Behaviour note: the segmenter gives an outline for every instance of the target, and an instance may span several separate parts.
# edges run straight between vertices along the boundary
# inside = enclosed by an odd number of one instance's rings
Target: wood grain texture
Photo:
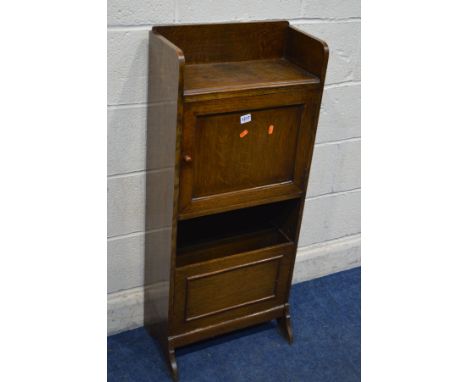
[[[171,375],[174,381],[177,382],[179,381],[179,377],[178,368],[175,355],[175,350],[173,346],[169,344],[168,349],[168,358]]]
[[[255,231],[254,229],[242,234],[232,234],[223,238],[217,239],[213,239],[190,246],[183,246],[179,248],[177,259],[177,267],[204,262],[216,258],[234,255],[237,253],[241,253],[268,247],[289,243],[289,239],[273,226],[272,228]]]
[[[220,321],[215,324],[198,328],[197,330],[187,331],[179,334],[175,334],[168,338],[171,346],[178,347],[184,346],[192,343],[223,334],[229,332],[275,319],[282,316],[284,311],[284,305],[282,304],[272,308],[261,310],[256,310],[252,313],[248,313],[236,318]]]
[[[191,103],[185,107],[182,146],[183,155],[189,155],[193,161],[181,165],[180,174],[181,189],[179,204],[179,218],[184,219],[236,208],[246,207],[271,201],[278,201],[301,196],[305,187],[304,178],[307,162],[307,150],[313,142],[314,130],[310,128],[310,121],[318,110],[314,108],[318,102],[319,94],[313,89],[303,88],[302,90],[228,99],[218,99]],[[240,116],[250,113],[252,122],[240,124]],[[277,126],[274,135],[267,134],[270,124]],[[240,133],[246,129],[250,132],[244,138],[240,138]]]
[[[243,263],[237,266],[208,273],[198,274],[187,278],[186,289],[187,296],[186,303],[185,321],[191,321],[206,317],[260,302],[276,298],[276,283],[279,272],[279,267],[282,256],[278,256],[266,260],[262,260],[254,263]]]
[[[168,288],[159,302],[145,295],[145,312],[158,311],[157,329],[175,381],[178,377],[174,348],[267,320],[277,319],[279,326],[291,344],[293,336],[288,301],[315,138],[328,58],[328,48],[325,43],[297,30],[286,21],[204,25],[182,25],[154,27],[151,36],[149,101],[177,105],[176,113],[168,107],[165,116],[149,116],[148,128],[176,131],[174,150],[175,158],[173,195],[167,197],[173,208],[171,253],[159,253],[157,247],[148,243],[145,275],[149,281],[158,277],[166,282]],[[149,156],[160,145],[168,144],[159,140],[158,144],[148,144]],[[147,204],[151,205],[154,196],[147,192]],[[249,113],[251,121],[240,119]]]
[[[177,267],[203,262],[213,259],[231,256],[241,253],[272,247],[288,248],[293,242],[291,238],[295,236],[293,224],[290,217],[294,215],[299,205],[297,199],[283,202],[257,206],[252,208],[239,209],[217,214],[208,215],[197,218],[179,221],[177,251]]]
[[[194,198],[244,189],[285,182],[293,180],[296,148],[299,127],[302,114],[302,106],[293,106],[247,112],[252,118],[250,123],[241,124],[240,119],[244,112],[237,112],[199,117],[195,128],[196,132],[193,150],[194,161],[193,192]],[[268,134],[268,128],[271,123],[275,123],[276,127],[275,134]],[[242,132],[249,132],[245,136],[241,136]]]
[[[191,331],[245,315],[271,308],[284,303],[287,281],[292,264],[290,261],[293,244],[280,246],[275,246],[212,260],[176,269],[175,310],[174,320],[176,333]]]
[[[301,198],[304,193],[298,186],[291,182],[287,182],[279,184],[247,189],[196,199],[180,212],[179,210],[179,220],[191,219],[196,217],[244,208],[287,200]]]
[[[162,102],[167,103],[168,107],[158,109],[158,115],[154,115],[155,108],[148,107],[147,138],[147,166],[154,164],[154,153],[158,152],[170,156],[175,156],[175,161],[170,158],[161,158],[166,163],[175,163],[175,172],[173,192],[168,194],[164,185],[154,183],[151,179],[151,173],[147,173],[146,190],[145,226],[147,230],[151,228],[153,217],[153,206],[158,195],[164,195],[166,205],[172,206],[172,224],[177,228],[178,174],[179,152],[183,105],[182,101],[183,91],[183,73],[184,59],[182,51],[162,36],[150,33],[149,44],[149,73],[148,102]],[[174,349],[169,343],[170,327],[170,319],[172,308],[172,296],[171,291],[174,286],[174,274],[172,270],[175,266],[176,228],[170,232],[171,249],[170,253],[161,253],[162,243],[154,240],[154,235],[145,234],[145,270],[144,323],[149,332],[158,338],[171,370],[174,380],[178,379],[178,375]],[[160,136],[165,136],[167,140],[161,141]]]
[[[282,331],[286,339],[288,340],[289,344],[293,344],[293,335],[289,307],[289,303],[286,303],[284,307],[284,311],[283,316],[278,318],[277,321],[281,331]]]
[[[283,57],[283,53],[286,35],[286,30],[289,24],[287,21],[268,21],[264,22],[211,24],[207,25],[183,25],[154,27],[153,30],[169,39],[184,52],[187,64],[257,60]]]
[[[290,87],[300,85],[318,85],[320,82],[319,78],[287,60],[283,58],[252,61],[195,64],[187,65],[185,71],[185,77],[184,96],[192,96],[204,94],[229,92],[243,90],[259,89],[279,87]]]
[[[313,101],[309,102],[308,114],[306,118],[310,120],[310,127],[307,132],[308,138],[305,140],[310,140],[311,144],[306,144],[301,147],[304,164],[303,181],[305,185],[305,192],[302,196],[300,205],[296,212],[296,217],[297,227],[294,240],[295,246],[293,260],[295,262],[306,195],[309,182],[310,172],[319,117],[320,108],[326,79],[329,55],[329,49],[327,43],[324,41],[300,31],[296,27],[288,26],[285,50],[285,56],[293,62],[305,69],[318,76],[321,82],[320,87]],[[289,278],[287,295],[289,296],[293,275],[292,270]]]
[[[329,53],[328,45],[323,41],[307,34],[299,30],[296,27],[290,26],[287,29],[285,51],[285,58],[318,77],[323,85],[325,81],[326,68],[327,68]]]

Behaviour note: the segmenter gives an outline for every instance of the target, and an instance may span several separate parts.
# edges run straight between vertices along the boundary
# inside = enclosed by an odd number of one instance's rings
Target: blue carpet
[[[293,286],[290,299],[294,342],[291,346],[279,332],[275,321],[225,335],[176,350],[180,381],[264,382],[277,381],[352,382],[360,380],[360,267],[299,284]],[[171,381],[167,367],[158,345],[142,328],[108,337],[108,381],[148,382],[161,381]]]

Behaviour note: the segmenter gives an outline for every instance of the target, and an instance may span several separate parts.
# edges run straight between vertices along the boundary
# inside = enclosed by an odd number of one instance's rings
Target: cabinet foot
[[[291,319],[289,309],[289,304],[286,304],[284,310],[283,316],[277,319],[280,329],[290,344],[294,343],[293,342],[293,335],[291,323]]]
[[[179,380],[178,369],[175,355],[175,351],[173,347],[169,346],[168,349],[168,355],[169,365],[173,381],[178,382]]]

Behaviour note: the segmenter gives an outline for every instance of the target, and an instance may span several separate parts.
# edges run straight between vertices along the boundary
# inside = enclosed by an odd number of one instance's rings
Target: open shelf
[[[184,95],[189,96],[230,91],[234,91],[271,88],[300,85],[316,85],[320,84],[319,78],[294,64],[284,58],[277,58],[275,59],[246,61],[213,63],[189,64],[185,66],[185,72]]]
[[[300,206],[297,200],[244,209],[187,220],[179,222],[178,231],[178,240],[176,262],[177,267],[181,267],[231,255],[258,250],[281,245],[293,245],[293,236],[296,228],[289,224],[291,217],[298,210],[294,207]]]
[[[282,244],[292,243],[281,231],[274,227],[261,229],[257,231],[249,230],[239,234],[217,239],[215,238],[189,246],[180,248],[177,257],[177,267],[180,267],[213,259],[266,248]]]
[[[152,30],[165,37],[176,49],[180,60],[184,62],[182,79],[183,83],[184,102],[224,98],[249,94],[263,94],[268,88],[277,91],[283,88],[290,89],[300,86],[322,88],[324,77],[321,62],[323,58],[323,44],[290,26],[287,21],[268,21],[251,23],[230,23],[203,25],[194,25],[158,26]]]

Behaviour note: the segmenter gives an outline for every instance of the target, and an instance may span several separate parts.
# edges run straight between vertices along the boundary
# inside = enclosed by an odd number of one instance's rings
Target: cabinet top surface
[[[185,66],[184,95],[189,96],[203,94],[254,89],[258,89],[284,86],[305,85],[316,85],[320,84],[320,80],[312,74],[304,70],[283,58],[272,59],[217,63],[191,64]]]

